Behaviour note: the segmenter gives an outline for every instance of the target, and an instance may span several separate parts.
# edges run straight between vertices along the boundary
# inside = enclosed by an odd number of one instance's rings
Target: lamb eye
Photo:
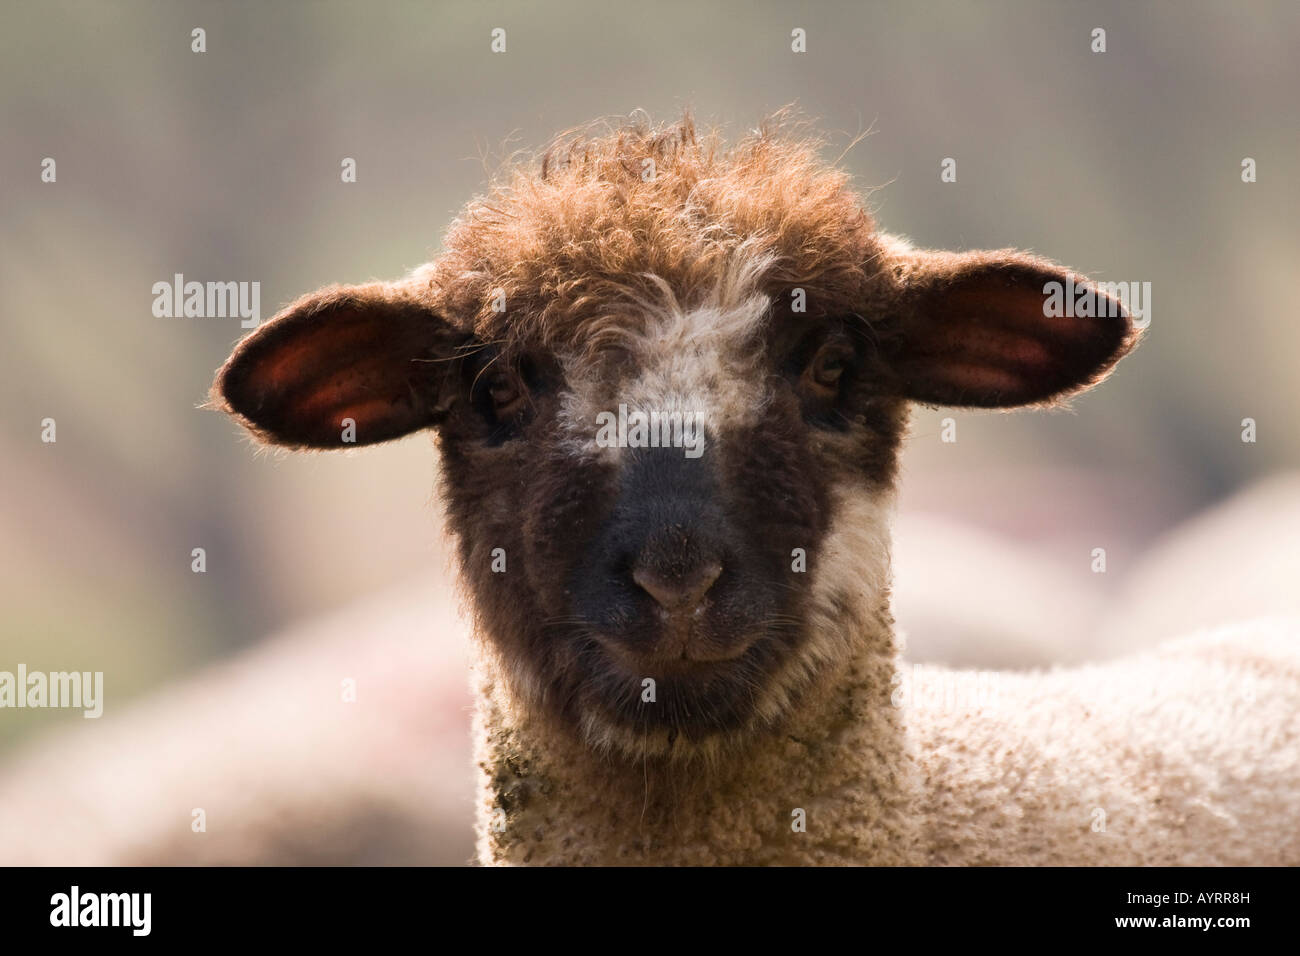
[[[830,388],[835,386],[839,380],[844,370],[844,361],[842,356],[821,351],[816,357],[812,371],[815,383]]]
[[[852,356],[851,350],[843,342],[833,341],[822,344],[807,366],[802,376],[808,389],[815,394],[829,398],[838,392],[841,379]]]
[[[514,378],[503,373],[494,376],[488,384],[487,391],[492,403],[493,412],[499,420],[508,420],[518,414],[524,406],[524,397],[521,386]]]

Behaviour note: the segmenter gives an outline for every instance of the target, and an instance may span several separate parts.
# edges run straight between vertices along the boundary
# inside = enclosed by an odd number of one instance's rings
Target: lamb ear
[[[898,296],[894,328],[881,344],[901,395],[926,404],[977,407],[1003,407],[1050,403],[1096,384],[1135,344],[1139,334],[1121,303],[1067,270],[1047,260],[1012,250],[957,253],[914,250],[896,240],[892,247],[892,273]],[[1088,315],[1063,314],[1072,283],[1079,294],[1089,289]]]
[[[213,404],[237,418],[262,441],[290,447],[333,448],[387,441],[435,423],[443,409],[449,361],[466,335],[455,331],[403,284],[378,283],[358,286],[332,286],[300,298],[240,342],[216,376],[212,391]]]

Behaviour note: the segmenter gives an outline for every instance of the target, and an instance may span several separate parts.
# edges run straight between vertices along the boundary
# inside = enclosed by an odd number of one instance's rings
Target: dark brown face
[[[902,425],[903,402],[879,389],[872,341],[862,319],[852,316],[791,316],[762,298],[728,310],[709,309],[656,315],[615,354],[505,356],[485,348],[464,362],[459,375],[463,400],[441,429],[445,493],[463,564],[484,624],[521,685],[566,725],[599,739],[681,738],[683,744],[761,724],[760,704],[809,639],[809,606],[826,535],[835,516],[833,486],[845,482],[887,493]]]
[[[888,576],[887,514],[907,401],[985,407],[1045,403],[1095,382],[1135,341],[1129,320],[1111,299],[1085,316],[1058,316],[1044,308],[1049,283],[1081,280],[1044,261],[1013,253],[924,254],[892,240],[882,242],[854,288],[864,302],[846,311],[850,291],[808,284],[804,309],[791,285],[772,285],[771,259],[760,259],[694,296],[659,275],[624,296],[611,276],[598,283],[610,296],[591,303],[591,318],[551,332],[545,345],[528,337],[546,325],[524,295],[487,330],[453,314],[425,280],[327,289],[299,300],[242,342],[218,375],[213,398],[265,441],[292,447],[328,448],[382,441],[428,426],[439,430],[445,498],[484,637],[499,654],[516,700],[595,748],[633,754],[689,754],[771,729],[865,638],[869,616],[883,610]]]

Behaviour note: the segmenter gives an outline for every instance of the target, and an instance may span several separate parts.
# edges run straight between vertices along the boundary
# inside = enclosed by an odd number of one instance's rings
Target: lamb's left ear
[[[957,253],[915,250],[891,239],[890,262],[896,297],[889,332],[880,343],[897,388],[904,397],[927,404],[978,407],[1003,407],[1048,403],[1096,384],[1135,344],[1139,333],[1119,301],[1096,290],[1082,278],[1049,261],[1012,250]]]
[[[384,441],[435,424],[446,402],[449,362],[467,335],[450,327],[425,304],[410,286],[399,283],[377,283],[358,286],[332,286],[298,299],[239,343],[217,374],[212,390],[213,404],[237,418],[262,441],[295,448],[338,448]]]

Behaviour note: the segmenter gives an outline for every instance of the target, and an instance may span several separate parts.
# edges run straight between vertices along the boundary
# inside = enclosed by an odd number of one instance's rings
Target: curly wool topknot
[[[508,165],[488,192],[472,201],[447,232],[444,254],[419,274],[437,311],[487,341],[529,341],[551,347],[584,342],[608,323],[637,321],[625,311],[611,315],[623,303],[656,298],[666,282],[683,306],[695,305],[713,292],[719,279],[741,260],[768,262],[760,287],[769,295],[798,284],[824,307],[851,309],[866,300],[880,246],[872,219],[848,184],[849,175],[819,157],[822,141],[784,113],[776,115],[729,148],[715,129],[700,133],[689,115],[674,124],[653,125],[641,119],[619,127],[585,127],[559,136],[536,160]]]

